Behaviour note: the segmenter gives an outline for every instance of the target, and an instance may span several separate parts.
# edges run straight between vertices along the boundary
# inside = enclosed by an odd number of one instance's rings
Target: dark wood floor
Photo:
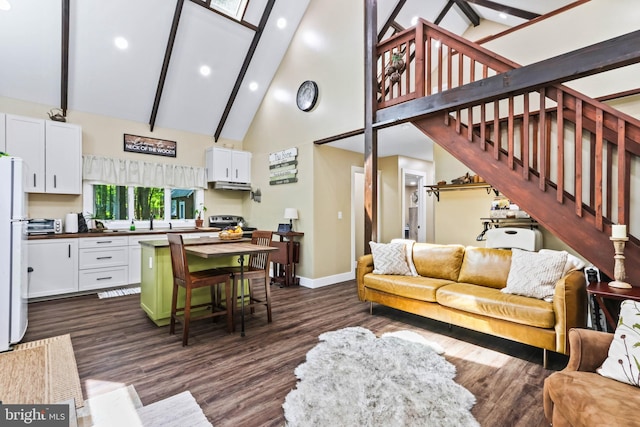
[[[95,295],[29,304],[29,325],[25,341],[70,333],[72,339],[85,398],[105,383],[133,384],[145,405],[186,390],[190,391],[214,426],[280,426],[284,424],[282,404],[286,395],[296,384],[294,369],[305,360],[305,355],[317,342],[318,334],[350,326],[363,326],[377,334],[404,329],[412,330],[442,345],[446,351],[445,357],[458,368],[456,381],[473,393],[478,400],[472,412],[482,426],[546,426],[542,406],[542,386],[544,378],[554,370],[562,369],[568,360],[565,356],[550,353],[548,371],[541,366],[542,350],[455,327],[449,330],[448,325],[374,305],[374,315],[369,315],[369,304],[358,301],[354,281],[313,290],[302,287],[280,288],[272,286],[273,323],[267,324],[265,311],[260,309],[246,320],[247,335],[227,334],[223,322],[212,324],[207,319],[193,325],[189,346],[183,349],[179,336],[169,336],[168,327],[156,327],[140,308],[138,295],[99,300]]]

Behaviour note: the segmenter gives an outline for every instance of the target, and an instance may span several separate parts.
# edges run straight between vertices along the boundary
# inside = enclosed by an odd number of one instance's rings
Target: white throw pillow
[[[508,275],[506,287],[500,290],[504,293],[521,295],[550,301],[553,297],[555,288],[555,284],[562,276],[567,259],[567,252],[561,252],[548,253],[530,252],[513,248],[512,253],[510,270]]]
[[[405,244],[406,258],[407,263],[411,272],[411,276],[418,276],[417,270],[413,261],[413,247],[415,243],[415,240],[407,239],[392,239],[390,243],[401,243]]]
[[[565,251],[557,251],[549,249],[541,249],[538,253],[550,253],[563,252],[567,253],[567,261],[564,268],[563,272],[563,276],[574,270],[582,270],[586,265],[584,261],[577,257]]]
[[[640,303],[630,300],[622,301],[618,324],[611,344],[609,349],[608,356],[602,366],[595,371],[603,376],[622,382],[636,386],[640,386],[640,370],[638,364],[640,360]]]
[[[411,275],[411,271],[408,266],[406,259],[405,243],[390,243],[388,244],[378,243],[371,241],[370,245],[373,258],[374,268],[373,273],[376,274],[399,275]]]

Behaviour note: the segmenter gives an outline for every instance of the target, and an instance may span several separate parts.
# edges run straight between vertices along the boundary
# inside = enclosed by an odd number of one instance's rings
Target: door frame
[[[356,213],[357,209],[363,210],[365,206],[355,206],[355,197],[356,191],[355,178],[356,174],[365,174],[364,167],[351,166],[351,241],[351,260],[352,260],[350,273],[355,277],[355,270],[357,265],[356,252]],[[379,231],[381,226],[380,217],[380,193],[381,171],[378,171],[377,178],[378,185],[377,186],[377,228]]]

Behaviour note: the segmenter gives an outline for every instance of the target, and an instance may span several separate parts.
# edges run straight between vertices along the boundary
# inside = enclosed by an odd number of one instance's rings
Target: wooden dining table
[[[237,243],[215,244],[209,244],[189,246],[185,246],[186,253],[205,258],[211,258],[229,256],[238,256],[238,262],[240,266],[241,312],[241,336],[245,337],[245,325],[244,312],[245,296],[244,292],[245,288],[244,283],[244,258],[253,254],[269,252],[279,250],[274,247],[242,242]]]

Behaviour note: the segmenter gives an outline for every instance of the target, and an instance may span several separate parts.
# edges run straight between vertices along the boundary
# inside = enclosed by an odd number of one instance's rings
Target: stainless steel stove
[[[239,225],[243,228],[244,232],[243,237],[251,237],[252,233],[257,228],[253,227],[248,227],[246,221],[242,216],[232,215],[213,215],[209,217],[209,226],[223,229],[228,226],[234,226]]]

